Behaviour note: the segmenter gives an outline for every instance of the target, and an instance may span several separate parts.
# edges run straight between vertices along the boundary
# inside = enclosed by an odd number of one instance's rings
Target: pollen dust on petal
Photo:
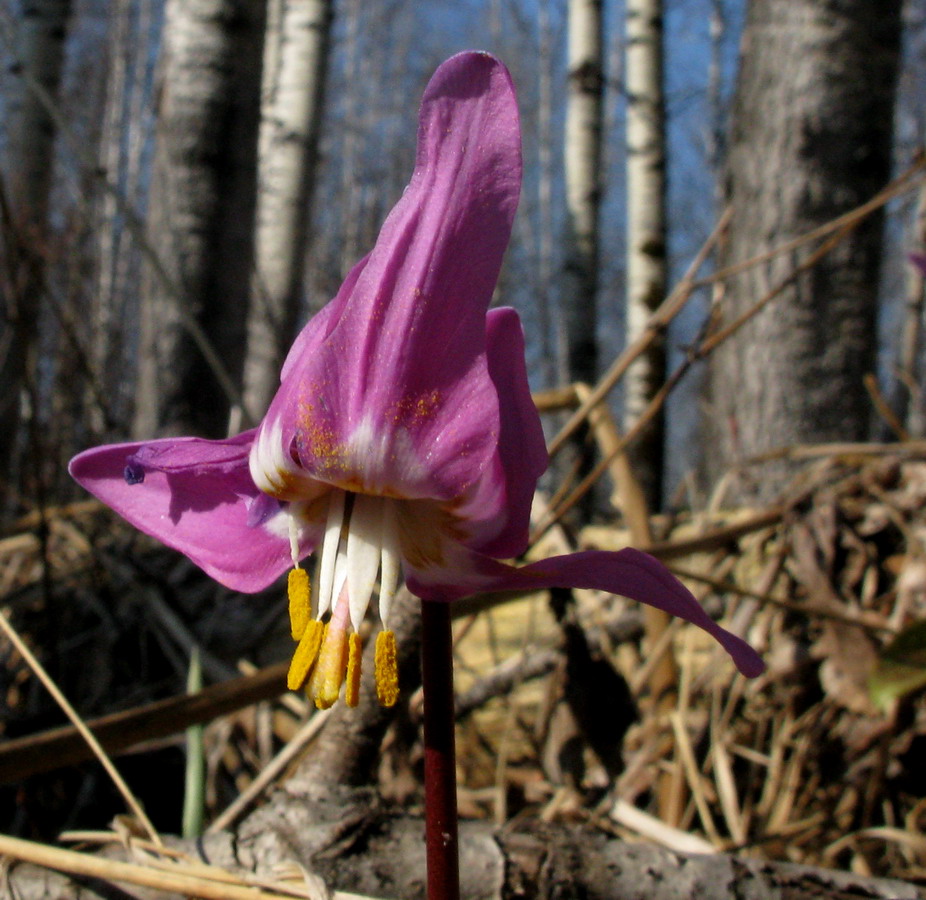
[[[315,404],[304,399],[300,405],[296,443],[298,452],[304,459],[312,458],[315,475],[324,476],[343,471],[348,454],[345,445],[325,419],[317,415]]]
[[[395,402],[392,417],[395,424],[409,429],[416,428],[433,417],[440,407],[442,399],[441,393],[437,388],[430,391],[415,395],[406,395]]]

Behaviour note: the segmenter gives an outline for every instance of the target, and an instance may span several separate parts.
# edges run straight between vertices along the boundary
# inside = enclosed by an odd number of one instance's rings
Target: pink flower
[[[722,644],[745,675],[756,676],[764,667],[751,647],[710,620],[692,595],[656,560],[633,549],[555,557],[518,568],[498,560],[521,555],[527,546],[529,511],[535,485],[548,463],[539,417],[532,403],[525,370],[523,333],[515,310],[488,310],[516,210],[521,180],[520,134],[515,94],[506,68],[488,54],[468,52],[453,57],[438,69],[425,92],[420,113],[417,160],[410,185],[387,219],[372,252],[352,269],[335,298],[304,327],[284,363],[279,390],[259,427],[222,442],[183,437],[106,446],[80,453],[69,466],[73,478],[135,526],[188,556],[212,577],[235,590],[260,591],[289,568],[293,636],[299,643],[289,676],[292,688],[306,683],[320,705],[333,703],[347,677],[347,702],[356,702],[359,667],[359,628],[378,584],[378,608],[384,627],[375,677],[382,701],[395,701],[394,641],[388,629],[390,603],[402,578],[419,597],[449,601],[477,592],[565,586],[606,590],[655,606],[704,628]],[[298,562],[313,551],[317,557],[310,612],[308,579]]]

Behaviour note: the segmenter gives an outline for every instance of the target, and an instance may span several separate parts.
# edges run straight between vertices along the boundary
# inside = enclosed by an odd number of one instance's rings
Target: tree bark
[[[263,414],[278,386],[280,368],[295,331],[300,306],[304,256],[317,160],[333,5],[332,0],[280,0],[277,24],[268,29],[264,79],[265,98],[261,124],[255,251],[255,276],[248,322],[247,355],[244,374],[244,404],[253,419]]]
[[[923,264],[926,259],[926,186],[921,186],[908,251],[916,256],[917,261],[907,266],[905,289],[905,307],[892,398],[892,409],[898,420],[906,429],[909,436],[918,439],[926,433],[926,404],[921,385],[921,372],[920,357],[922,348],[923,312],[926,301],[926,273],[923,269]],[[882,427],[882,435],[888,438],[892,436]]]
[[[894,95],[899,57],[901,0],[750,0],[734,107],[727,191],[734,210],[721,265],[737,264],[821,225],[866,200],[886,182],[889,173]],[[711,357],[709,377],[710,425],[714,432],[707,462],[708,473],[717,479],[732,463],[781,445],[816,441],[865,439],[869,426],[869,405],[862,378],[875,367],[876,315],[881,243],[881,219],[875,216],[846,237],[821,263],[802,276]],[[743,313],[795,268],[802,250],[754,266],[727,281],[720,311],[726,323]],[[740,481],[737,492],[741,499],[770,497],[779,490],[787,469],[769,466],[752,482]]]
[[[627,165],[626,344],[631,344],[642,334],[648,321],[665,296],[667,280],[665,193],[665,110],[663,84],[663,0],[628,0],[626,12]],[[634,427],[665,380],[665,339],[661,335],[628,369],[624,379],[623,431],[628,432]],[[661,507],[663,464],[664,418],[660,413],[628,451],[631,463],[644,491],[650,510]]]
[[[165,13],[155,154],[149,210],[150,241],[157,252],[163,272],[148,263],[143,279],[140,324],[139,368],[134,429],[139,438],[159,433],[188,433],[217,437],[227,433],[231,394],[240,389],[253,252],[253,225],[256,190],[256,160],[265,3],[248,0],[169,0]],[[191,332],[190,322],[215,351],[217,359],[209,364]]]
[[[63,65],[66,35],[72,0],[25,0],[17,26],[4,36],[16,56],[7,81],[9,89],[5,104],[5,141],[2,147],[2,184],[4,195],[0,219],[9,217],[4,252],[7,270],[0,286],[0,400],[0,482],[15,483],[16,479],[11,477],[22,432],[22,399],[37,335],[45,258],[48,248],[48,203],[52,180],[55,125],[46,104],[56,100]]]
[[[602,0],[569,0],[569,88],[565,141],[566,192],[568,220],[563,295],[566,312],[569,375],[572,380],[593,384],[596,380],[598,361],[596,296],[598,285],[600,182],[602,133],[603,63]]]

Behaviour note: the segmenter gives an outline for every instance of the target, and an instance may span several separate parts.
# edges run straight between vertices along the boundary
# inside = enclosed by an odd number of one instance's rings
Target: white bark
[[[136,392],[135,433],[141,438],[157,433],[195,433],[215,437],[226,433],[230,395],[235,396],[243,363],[247,307],[253,256],[253,229],[261,63],[265,3],[234,0],[169,0],[166,6],[159,90],[157,138],[149,210],[150,242],[157,252],[162,273],[149,265],[143,280],[140,322],[139,379]],[[199,340],[194,343],[191,326],[198,328],[217,354],[207,363]]]
[[[261,415],[268,405],[278,384],[279,371],[298,316],[308,221],[315,176],[333,5],[332,0],[279,0],[273,4],[264,60],[264,105],[261,124],[255,247],[255,278],[249,317],[244,402],[253,419]]]
[[[627,176],[626,339],[630,345],[642,334],[651,316],[665,295],[667,278],[665,192],[665,119],[663,85],[663,53],[662,0],[627,0],[626,12]],[[662,339],[656,341],[630,366],[625,377],[623,426],[628,432],[641,417],[665,378],[665,343]],[[630,451],[631,462],[643,486],[651,507],[659,506],[663,453],[663,425],[661,415],[647,429]]]
[[[564,284],[564,301],[566,308],[570,379],[594,383],[597,368],[596,301],[598,278],[599,211],[601,194],[600,174],[601,162],[603,74],[602,0],[569,0],[569,89],[565,143],[566,188],[569,225]]]
[[[56,96],[64,57],[64,43],[72,0],[26,0],[15,33],[8,35],[15,47],[16,57],[15,76],[9,79],[10,88],[5,105],[6,134],[3,167],[4,184],[10,209],[18,227],[44,229],[52,174],[55,127],[45,104]]]
[[[539,173],[537,184],[538,224],[538,267],[539,285],[537,304],[545,371],[545,385],[551,387],[568,380],[566,361],[566,343],[561,312],[554,304],[553,277],[554,242],[552,205],[554,175],[553,166],[553,32],[550,19],[550,0],[541,0],[538,7],[539,44],[538,49],[538,150]]]

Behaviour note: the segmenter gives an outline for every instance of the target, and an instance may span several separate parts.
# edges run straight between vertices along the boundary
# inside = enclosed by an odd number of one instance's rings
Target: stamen
[[[319,649],[324,637],[325,626],[317,620],[311,620],[305,626],[298,645],[294,653],[288,673],[287,684],[290,690],[299,690],[304,684],[312,671],[319,653]]]
[[[384,629],[388,629],[388,623],[392,602],[398,587],[401,575],[400,562],[400,549],[398,531],[398,524],[393,500],[384,499],[382,544],[381,549],[381,564],[380,587],[378,605],[380,616]]]
[[[339,555],[339,547],[345,514],[346,492],[335,489],[330,492],[328,514],[323,542],[320,555],[319,590],[319,607],[316,615],[321,616],[330,608],[333,597],[335,566]]]
[[[299,539],[299,529],[296,516],[291,513],[289,515],[289,535],[291,555],[295,569],[298,568],[300,554]]]
[[[308,572],[301,568],[295,568],[289,572],[287,589],[291,624],[291,632],[293,640],[299,641],[302,637],[310,617],[310,590]]]
[[[375,648],[374,678],[378,702],[385,707],[391,707],[396,703],[399,693],[397,662],[397,651],[395,635],[391,630],[383,630],[377,636]]]
[[[355,632],[359,630],[375,587],[381,561],[381,549],[383,534],[383,498],[357,494],[354,498],[347,541],[347,561],[348,595],[351,622]]]
[[[361,670],[361,663],[362,647],[360,635],[354,632],[350,634],[348,646],[348,658],[345,691],[345,702],[348,707],[357,707],[359,700],[359,694]]]

